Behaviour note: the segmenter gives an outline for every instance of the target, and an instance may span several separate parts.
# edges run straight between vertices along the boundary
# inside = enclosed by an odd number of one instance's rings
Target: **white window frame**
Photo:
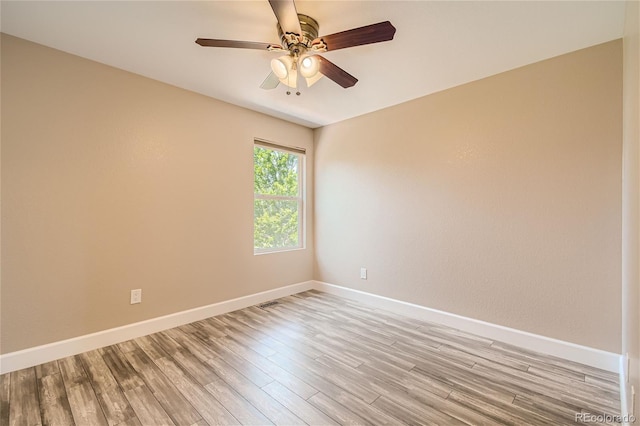
[[[268,200],[284,200],[297,201],[298,205],[298,246],[270,248],[255,248],[255,238],[254,241],[254,255],[258,255],[298,250],[305,249],[305,212],[306,190],[305,180],[306,160],[306,150],[303,148],[287,146],[256,138],[254,140],[254,150],[256,146],[264,148],[296,155],[298,156],[298,196],[288,196],[264,194],[256,194],[254,182],[254,210],[255,208],[255,200],[261,199]],[[254,239],[255,237],[255,216],[253,221]],[[255,171],[255,162],[253,165]]]

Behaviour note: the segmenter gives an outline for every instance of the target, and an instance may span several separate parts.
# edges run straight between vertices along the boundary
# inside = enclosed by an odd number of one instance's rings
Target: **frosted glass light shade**
[[[305,78],[307,85],[307,87],[310,87],[322,78],[323,76],[324,75],[319,72],[314,75],[314,76],[309,78]]]
[[[271,68],[275,75],[280,79],[286,78],[288,71],[287,66],[284,61],[280,58],[276,58],[271,61]]]
[[[297,88],[297,72],[294,66],[295,65],[293,59],[290,55],[284,55],[284,56],[271,60],[271,68],[274,74],[278,77],[280,82],[285,85],[293,88]]]
[[[300,73],[303,77],[307,78],[311,78],[317,75],[319,71],[320,64],[318,59],[314,56],[302,56],[299,61],[299,67]]]
[[[292,88],[296,88],[297,86],[297,80],[298,74],[296,70],[292,69],[293,70],[289,70],[287,77],[279,80],[281,83],[286,85]]]

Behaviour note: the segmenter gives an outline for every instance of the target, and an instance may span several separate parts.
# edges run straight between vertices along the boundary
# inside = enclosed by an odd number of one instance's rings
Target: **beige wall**
[[[631,394],[629,385],[634,384],[636,391],[640,392],[640,283],[640,204],[640,54],[640,3],[636,1],[627,1],[624,42],[623,114],[623,225],[622,318],[622,353],[629,354],[631,361],[630,375],[631,379],[628,385],[627,394],[629,398],[628,407],[633,407],[630,400]],[[636,395],[636,407],[640,403]]]
[[[556,58],[316,130],[316,278],[495,323],[614,352],[621,351],[621,166],[621,43],[617,41]],[[2,245],[1,354],[311,279],[313,263],[312,196],[309,192],[307,250],[261,256],[252,255],[252,139],[257,137],[312,149],[311,130],[3,34],[2,39]],[[128,305],[129,289],[143,288],[143,304]],[[307,180],[312,186],[313,151],[307,158]],[[369,269],[369,280],[358,279],[361,265]]]
[[[619,40],[541,62],[316,130],[315,137],[315,191],[316,279],[579,344],[619,353],[621,348],[621,139],[622,45]],[[359,280],[359,267],[368,267],[368,280]]]
[[[2,295],[1,316],[2,354],[311,279],[313,240],[307,240],[308,250],[253,256],[253,181],[252,144],[255,137],[313,149],[313,138],[311,130],[55,50],[2,35]],[[129,305],[129,289],[143,288],[143,304]],[[308,184],[312,184],[313,153],[307,156]],[[311,204],[306,217],[311,238]]]

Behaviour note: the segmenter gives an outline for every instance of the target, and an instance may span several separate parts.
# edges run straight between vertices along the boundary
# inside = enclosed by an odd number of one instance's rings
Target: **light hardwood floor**
[[[277,304],[266,308],[252,307],[115,345],[0,376],[0,425],[70,424],[83,425],[176,425],[279,424],[285,425],[384,424],[442,424],[536,424],[545,425],[574,424],[576,413],[619,415],[618,383],[616,374],[521,349],[438,325],[406,318],[323,293],[312,291],[279,299]]]

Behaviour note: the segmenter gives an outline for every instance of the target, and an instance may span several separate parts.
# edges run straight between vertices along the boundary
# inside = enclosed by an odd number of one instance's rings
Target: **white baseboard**
[[[10,353],[0,355],[0,374],[25,368],[121,342],[178,326],[308,290],[314,289],[352,299],[380,308],[426,321],[438,323],[494,340],[511,344],[527,349],[573,361],[614,372],[621,372],[622,362],[621,355],[514,329],[369,293],[318,281],[307,281],[184,311],[86,335]]]
[[[0,355],[0,374],[6,373],[33,366],[58,359],[118,343],[171,328],[261,303],[312,289],[314,285],[314,281],[307,281],[225,301],[135,323],[65,340],[14,352]]]
[[[628,416],[629,414],[627,395],[627,367],[628,365],[627,356],[621,355],[619,362],[619,382],[620,392],[621,412],[621,416]],[[622,421],[623,425],[625,426],[630,423],[627,421]]]
[[[597,349],[539,335],[466,317],[365,292],[319,281],[315,281],[315,289],[321,291],[356,300],[380,308],[404,315],[427,321],[441,324],[480,336],[510,344],[526,349],[561,358],[613,372],[619,372],[621,355]]]

